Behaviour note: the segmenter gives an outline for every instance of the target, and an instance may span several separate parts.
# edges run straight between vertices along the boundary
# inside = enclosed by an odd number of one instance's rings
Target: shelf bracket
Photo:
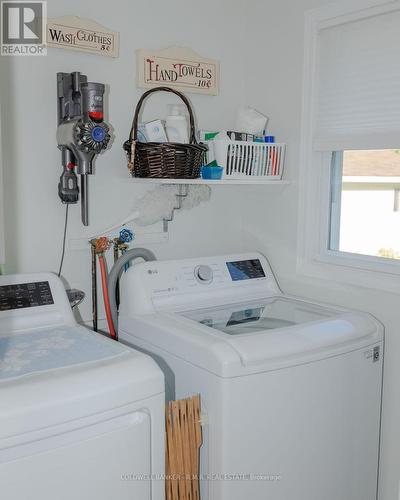
[[[187,184],[174,184],[175,187],[176,185],[177,191],[176,195],[177,202],[173,209],[169,218],[164,218],[163,221],[163,232],[166,233],[168,232],[168,223],[174,220],[174,214],[176,210],[180,210],[182,207],[183,199],[187,197],[189,192],[189,185]]]

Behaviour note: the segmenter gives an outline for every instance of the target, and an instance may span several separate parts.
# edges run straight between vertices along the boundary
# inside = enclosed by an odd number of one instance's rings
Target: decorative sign
[[[137,50],[137,83],[139,87],[145,88],[164,85],[170,87],[183,91],[213,95],[218,95],[219,91],[219,63],[215,60],[203,58],[190,49],[175,47],[171,47],[163,50],[153,51],[143,49]]]
[[[104,56],[113,57],[118,57],[119,43],[119,33],[113,32],[91,20],[72,16],[64,16],[56,19],[48,19],[47,24],[47,46],[82,51]]]

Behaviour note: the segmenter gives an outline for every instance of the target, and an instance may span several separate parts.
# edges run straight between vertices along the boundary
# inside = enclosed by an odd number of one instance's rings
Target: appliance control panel
[[[184,261],[173,270],[170,276],[171,280],[165,290],[162,287],[170,271],[162,268],[165,266],[158,267],[157,262],[153,263],[154,270],[153,277],[157,275],[161,280],[153,279],[154,284],[159,281],[161,288],[152,290],[154,293],[166,291],[171,291],[172,286],[176,292],[179,289],[195,289],[200,291],[205,288],[212,288],[235,285],[236,282],[250,281],[254,282],[271,278],[271,274],[264,270],[262,265],[260,259],[245,259],[243,260],[238,260],[219,262],[215,260],[207,263],[186,262]]]
[[[256,253],[230,255],[170,261],[156,261],[141,263],[131,267],[125,275],[122,284],[121,301],[127,300],[131,308],[137,304],[149,302],[161,304],[162,300],[176,303],[185,302],[182,296],[191,296],[191,300],[210,300],[214,297],[231,295],[233,300],[239,299],[241,295],[248,293],[248,295],[271,295],[280,291],[268,262],[263,255]]]
[[[49,283],[48,281],[39,281],[37,282],[30,282],[15,284],[4,285],[0,286],[0,311],[4,311],[24,308],[48,305],[54,304],[53,298]]]
[[[54,273],[33,273],[27,274],[4,275],[0,276],[0,334],[9,334],[15,331],[44,327],[52,327],[57,325],[68,324],[72,325],[76,324],[63,283]]]
[[[260,259],[249,259],[232,262],[227,262],[226,264],[232,281],[239,281],[251,279],[265,278],[265,273],[262,266]]]

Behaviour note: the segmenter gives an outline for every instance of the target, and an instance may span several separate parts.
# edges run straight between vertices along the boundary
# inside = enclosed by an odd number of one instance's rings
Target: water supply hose
[[[104,306],[106,312],[106,316],[109,330],[110,330],[110,335],[112,339],[117,340],[117,336],[111,314],[110,303],[108,299],[109,295],[107,285],[107,272],[106,263],[104,255],[99,254],[99,261],[101,276],[101,283],[103,292]]]
[[[141,258],[146,261],[152,261],[156,260],[154,253],[149,250],[142,248],[135,248],[125,252],[114,264],[109,274],[108,281],[108,294],[112,323],[114,328],[117,329],[118,317],[115,295],[116,286],[123,267],[127,263],[138,258]],[[105,296],[103,301],[106,303]]]
[[[96,251],[95,240],[90,240],[91,250],[91,279],[92,287],[91,285],[92,299],[92,309],[93,329],[96,333],[98,330],[98,313],[97,290],[97,256]]]
[[[100,269],[101,273],[101,278],[103,297],[107,321],[110,335],[114,340],[118,340],[116,330],[113,323],[110,305],[109,300],[108,285],[107,280],[107,268],[105,259],[104,254],[110,247],[112,242],[106,237],[101,237],[90,242],[94,245],[95,252],[98,256]]]

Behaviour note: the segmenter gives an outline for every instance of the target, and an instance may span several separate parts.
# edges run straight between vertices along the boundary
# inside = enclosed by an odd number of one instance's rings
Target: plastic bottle
[[[269,153],[269,157],[268,168],[270,175],[274,176],[278,175],[278,160],[276,148],[272,146],[270,149]],[[264,136],[264,141],[265,143],[274,144],[275,142],[275,136]]]
[[[181,105],[177,104],[168,105],[169,110],[169,114],[166,119],[166,130],[169,142],[176,143],[189,143],[188,122]]]

